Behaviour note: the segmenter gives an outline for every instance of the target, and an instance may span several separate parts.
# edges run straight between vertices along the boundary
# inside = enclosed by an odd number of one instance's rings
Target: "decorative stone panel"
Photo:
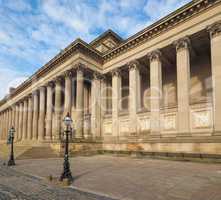
[[[150,118],[148,117],[141,117],[140,119],[139,117],[138,124],[139,122],[138,126],[141,132],[145,131],[149,131],[150,129]]]
[[[107,135],[112,135],[112,122],[107,122],[103,123],[103,131],[104,133],[102,134]]]
[[[163,118],[163,128],[165,131],[169,131],[176,130],[177,126],[176,127],[177,122],[176,119],[176,115],[174,114],[167,114],[169,115],[164,115]]]
[[[192,115],[193,123],[192,125],[194,129],[205,128],[210,128],[212,125],[212,114],[211,110],[199,110],[197,111],[192,111]]]
[[[120,120],[119,127],[119,132],[122,133],[129,133],[130,131],[129,120],[127,119],[123,120]]]

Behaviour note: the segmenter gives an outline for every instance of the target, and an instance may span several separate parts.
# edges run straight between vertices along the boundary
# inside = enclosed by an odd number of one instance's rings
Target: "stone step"
[[[32,147],[25,152],[16,158],[21,160],[24,159],[36,159],[51,158],[55,158],[59,157],[59,153],[55,152],[51,147],[44,147],[38,146],[40,147]]]
[[[7,160],[9,158],[10,150],[10,145],[4,144],[2,143],[0,146],[0,158],[5,159],[3,160]],[[25,152],[31,148],[31,146],[26,146],[16,145],[15,143],[14,148],[14,155],[15,159],[16,159]]]

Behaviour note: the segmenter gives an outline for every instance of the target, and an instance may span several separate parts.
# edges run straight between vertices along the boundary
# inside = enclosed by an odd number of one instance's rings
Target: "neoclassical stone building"
[[[74,41],[28,79],[14,90],[0,102],[0,139],[5,143],[8,129],[13,125],[16,130],[16,144],[33,145],[59,145],[63,128],[62,118],[69,112],[74,120],[72,140],[73,144],[83,144],[108,151],[134,151],[168,153],[184,153],[208,155],[221,154],[221,0],[195,0],[127,39],[123,39],[110,30],[104,33],[89,44],[79,39]]]

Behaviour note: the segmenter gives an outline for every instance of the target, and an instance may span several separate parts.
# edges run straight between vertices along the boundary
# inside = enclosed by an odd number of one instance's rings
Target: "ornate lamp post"
[[[6,143],[11,144],[11,150],[9,159],[8,164],[8,166],[14,166],[15,165],[14,156],[13,141],[14,143],[14,136],[15,130],[13,126],[9,131],[8,140],[8,142]]]
[[[65,132],[64,130],[65,140],[65,151],[64,158],[63,171],[60,178],[60,181],[63,181],[63,179],[68,179],[68,181],[72,182],[73,180],[73,178],[70,170],[69,155],[69,135],[71,132],[72,131],[71,126],[72,122],[73,122],[71,118],[69,112],[64,119],[63,121],[66,127]]]

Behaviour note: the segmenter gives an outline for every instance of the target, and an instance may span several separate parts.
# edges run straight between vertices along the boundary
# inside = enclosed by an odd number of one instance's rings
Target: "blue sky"
[[[0,99],[4,97],[10,86],[16,86],[23,81],[53,57],[61,50],[74,40],[79,37],[88,42],[92,40],[109,28],[118,33],[121,37],[126,38],[139,31],[184,4],[190,2],[190,0],[0,0],[0,81],[1,85],[0,90]]]

